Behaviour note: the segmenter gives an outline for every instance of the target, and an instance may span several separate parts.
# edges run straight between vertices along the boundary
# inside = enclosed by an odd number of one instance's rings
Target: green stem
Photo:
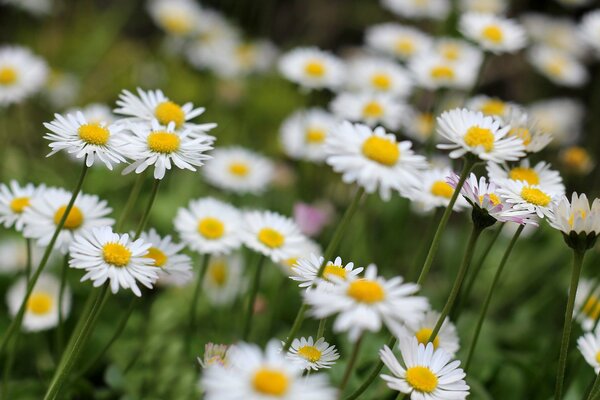
[[[14,362],[15,357],[17,350],[18,341],[19,337],[18,336],[13,339],[11,347],[9,347],[5,362],[4,369],[0,391],[0,400],[8,399],[9,390],[8,389],[10,381],[10,375]]]
[[[25,274],[27,283],[29,283],[31,275],[32,265],[32,240],[28,238],[26,238],[26,259]]]
[[[136,230],[134,239],[138,239],[145,228],[147,224],[151,210],[157,195],[161,180],[155,179],[153,184],[152,191],[145,210],[140,221]]]
[[[315,341],[323,337],[324,337],[325,327],[326,329],[327,318],[324,318],[319,321],[319,324]]]
[[[358,339],[355,344],[351,355],[347,365],[339,388],[339,399],[342,399],[344,390],[350,378],[353,369],[357,361],[364,335],[361,335]]]
[[[571,280],[565,316],[558,366],[557,375],[555,394],[554,396],[555,400],[562,400],[562,395],[568,350],[573,316],[573,309],[580,275],[584,257],[586,251],[574,250],[573,253],[573,264]]]
[[[48,261],[57,239],[74,204],[77,197],[81,190],[88,168],[84,159],[82,170],[77,183],[73,191],[70,199],[61,218],[56,227],[52,237],[48,245],[45,250],[41,260],[37,268],[33,273],[28,283],[27,289],[23,300],[17,313],[9,326],[0,343],[0,355],[4,352],[10,339],[15,333],[19,332],[22,322],[27,304],[35,286]]]
[[[596,400],[594,399],[599,397],[598,396],[600,388],[600,374],[597,374],[589,390],[589,394],[586,397],[587,400]]]
[[[464,370],[466,372],[468,371],[481,330],[486,317],[489,306],[495,289],[505,266],[514,246],[523,230],[525,225],[520,225],[519,227],[513,236],[506,250],[495,274],[485,300],[477,323],[466,359]]]
[[[260,286],[260,280],[264,263],[267,258],[261,254],[258,259],[257,263],[255,267],[254,275],[252,283],[251,290],[248,297],[246,311],[244,318],[242,334],[242,340],[246,341],[250,333],[252,320],[253,319],[254,309],[255,300]]]
[[[115,231],[120,232],[122,229],[127,217],[131,211],[137,200],[141,191],[144,182],[145,174],[140,172],[137,176],[133,186],[132,187],[125,205],[124,206],[117,223],[115,227]]]
[[[437,207],[429,218],[427,224],[425,231],[422,236],[423,240],[420,240],[419,249],[415,258],[414,262],[406,275],[411,280],[417,279],[417,274],[419,267],[423,265],[425,254],[427,250],[427,244],[432,242],[434,232],[433,228],[436,221],[441,217],[442,209]]]
[[[207,253],[202,256],[202,259],[198,273],[196,284],[191,304],[190,303],[189,319],[190,323],[188,337],[188,345],[189,345],[191,338],[196,327],[197,309],[201,291],[201,289],[208,266],[210,261],[211,255]]]
[[[64,291],[66,286],[67,272],[69,267],[68,263],[69,259],[69,254],[67,253],[64,258],[64,262],[62,267],[60,279],[60,283],[58,301],[58,322],[56,334],[56,354],[58,355],[62,354],[63,349],[64,323],[63,319],[64,319],[63,311]]]

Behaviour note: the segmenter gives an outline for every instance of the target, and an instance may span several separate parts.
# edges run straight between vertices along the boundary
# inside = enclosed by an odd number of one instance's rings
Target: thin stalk
[[[247,304],[246,312],[244,318],[242,334],[242,340],[247,340],[250,333],[251,327],[254,311],[254,307],[255,301],[260,285],[260,280],[264,263],[267,258],[261,254],[258,259],[257,263],[255,267],[254,276],[252,282],[251,290],[248,297]]]
[[[364,335],[361,335],[358,339],[355,344],[351,355],[347,365],[339,388],[339,399],[343,399],[343,393],[351,375],[359,354]]]
[[[207,253],[202,256],[202,259],[198,273],[196,284],[189,312],[189,319],[190,323],[188,337],[188,345],[196,326],[197,308],[200,296],[202,284],[210,261],[211,255]]]
[[[594,400],[600,396],[598,396],[598,392],[600,389],[600,374],[597,374],[590,388],[589,389],[588,396],[586,396],[586,400]]]
[[[31,275],[32,265],[32,240],[28,238],[26,238],[26,259],[25,274],[27,283],[29,283]]]
[[[145,173],[138,174],[134,183],[131,189],[127,200],[120,215],[117,223],[114,229],[118,232],[121,231],[126,220],[137,200],[141,191],[145,177]]]
[[[327,318],[324,318],[319,321],[318,331],[317,329],[317,335],[315,339],[315,341],[323,337],[324,337],[325,327],[326,329]]]
[[[6,356],[3,375],[0,390],[0,399],[2,400],[9,399],[8,395],[9,391],[8,389],[10,381],[10,377],[15,357],[17,350],[17,346],[19,337],[17,335],[13,340],[13,344],[9,347],[7,356]]]
[[[80,192],[86,175],[89,168],[86,165],[87,156],[85,157],[81,173],[72,194],[71,198],[68,203],[62,216],[56,227],[52,237],[48,245],[45,250],[41,260],[36,270],[32,274],[31,278],[28,283],[27,289],[23,300],[16,315],[10,324],[0,343],[0,355],[4,352],[7,344],[12,336],[16,333],[20,331],[20,329],[27,304],[35,286],[48,261],[57,239],[74,204],[77,197]]]
[[[501,275],[513,248],[525,226],[521,224],[513,236],[503,256],[493,279],[482,308],[470,345],[465,364],[464,371],[467,372],[471,363],[480,333],[487,314],[488,309],[495,289],[499,281]]]
[[[422,266],[424,261],[425,253],[427,250],[427,244],[431,242],[433,239],[435,222],[440,218],[442,213],[441,208],[436,208],[428,220],[426,229],[422,236],[420,236],[424,239],[420,241],[419,249],[415,258],[414,262],[406,275],[410,280],[417,279],[417,274],[420,266]]]
[[[138,239],[142,232],[146,227],[149,216],[151,210],[157,195],[161,180],[155,178],[153,185],[149,200],[148,201],[147,206],[137,227],[135,235],[135,239]]]
[[[69,259],[69,254],[67,253],[64,258],[64,261],[61,272],[60,281],[58,301],[58,321],[56,335],[56,354],[58,355],[62,354],[63,349],[64,327],[63,303],[64,299],[64,292],[66,285],[67,276],[67,272],[69,267],[68,263]]]
[[[554,396],[555,400],[561,400],[564,383],[564,380],[569,343],[571,331],[573,311],[576,294],[585,252],[586,251],[574,250],[573,253],[573,263],[571,280],[565,316],[559,359],[555,392]]]

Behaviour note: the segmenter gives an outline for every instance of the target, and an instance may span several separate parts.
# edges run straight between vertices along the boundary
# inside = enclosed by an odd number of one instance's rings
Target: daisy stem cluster
[[[116,232],[121,230],[129,215],[138,198],[144,183],[145,177],[145,173],[141,173],[136,176],[135,181],[130,191],[128,198],[119,218],[116,225]]]

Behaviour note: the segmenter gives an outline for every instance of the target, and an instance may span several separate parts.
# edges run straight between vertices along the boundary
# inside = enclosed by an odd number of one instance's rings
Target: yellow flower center
[[[340,265],[328,264],[325,268],[323,274],[323,278],[327,280],[332,276],[335,276],[340,278],[346,280],[346,271],[344,267]]]
[[[521,127],[519,128],[514,128],[509,131],[508,136],[520,138],[523,142],[525,146],[529,145],[531,143],[532,137],[531,133],[528,128]]]
[[[382,73],[375,73],[371,78],[371,84],[376,88],[383,91],[389,90],[391,86],[392,82],[392,81],[388,74]]]
[[[249,166],[245,163],[241,162],[234,162],[230,163],[228,168],[230,173],[234,175],[239,177],[243,177],[247,176],[250,170]]]
[[[542,206],[547,206],[551,201],[551,197],[539,189],[531,187],[524,187],[521,191],[521,197],[527,202],[535,205]]]
[[[27,303],[27,310],[31,313],[38,315],[42,315],[47,314],[51,310],[53,303],[53,297],[49,294],[42,291],[38,291],[31,294]]]
[[[563,75],[566,65],[567,64],[565,59],[561,58],[555,58],[551,60],[546,64],[546,69],[549,74],[553,76],[559,77]]]
[[[454,44],[447,44],[441,49],[441,53],[443,57],[449,60],[453,61],[457,60],[460,56],[460,47]]]
[[[437,388],[438,384],[438,379],[432,371],[428,367],[417,366],[406,369],[406,379],[408,384],[417,391],[427,393],[431,393]]]
[[[267,368],[261,368],[254,374],[253,381],[253,386],[256,391],[267,396],[284,396],[288,390],[289,384],[289,380],[286,374],[278,370]]]
[[[209,273],[212,280],[217,286],[224,286],[227,281],[228,275],[228,271],[225,262],[220,261],[213,264],[212,263]]]
[[[416,126],[418,131],[420,135],[427,138],[431,136],[434,128],[434,118],[433,114],[429,113],[424,113],[417,115],[416,122]]]
[[[454,69],[448,66],[442,65],[437,65],[439,66],[434,66],[430,71],[430,75],[432,78],[439,79],[453,79],[455,75]]]
[[[79,228],[82,224],[84,220],[84,216],[80,209],[77,206],[73,205],[63,225],[63,229],[68,229],[73,230]],[[64,214],[68,206],[64,205],[59,207],[54,216],[54,224],[58,225]]]
[[[439,197],[443,197],[449,199],[451,198],[454,192],[454,188],[450,185],[444,181],[438,180],[433,183],[430,189],[431,193],[435,196]]]
[[[304,69],[306,74],[314,78],[318,78],[322,77],[325,73],[325,67],[324,63],[319,60],[313,60],[308,62],[307,62]]]
[[[14,68],[10,67],[3,67],[1,68],[0,69],[0,85],[7,86],[15,83],[17,79],[17,72]]]
[[[148,251],[148,253],[144,256],[153,260],[154,260],[154,266],[162,268],[166,263],[168,259],[167,255],[160,249],[156,247],[151,247]]]
[[[487,115],[495,115],[500,116],[504,114],[506,109],[506,103],[500,100],[496,99],[491,99],[484,102],[481,106],[481,112]]]
[[[482,32],[482,36],[489,41],[493,43],[498,44],[502,42],[504,36],[502,30],[499,26],[495,25],[488,25],[488,26],[484,28]]]
[[[362,112],[364,117],[367,118],[377,118],[381,117],[384,113],[384,109],[381,104],[375,101],[370,101],[363,107],[363,111]]]
[[[110,133],[108,129],[102,126],[98,123],[90,123],[82,125],[78,128],[78,134],[79,138],[88,144],[95,145],[106,145],[110,137]]]
[[[278,248],[282,246],[285,241],[285,237],[281,233],[274,229],[266,227],[261,229],[258,233],[258,237],[259,241],[265,245],[270,248]]]
[[[362,145],[362,151],[363,155],[371,160],[387,166],[392,166],[396,164],[400,156],[400,151],[395,140],[376,136],[371,136],[365,140]]]
[[[162,24],[166,30],[170,33],[177,35],[182,35],[187,33],[191,31],[193,26],[192,20],[182,13],[173,13],[162,16]]]
[[[316,348],[317,347],[307,345],[298,349],[298,355],[299,355],[310,362],[314,363],[320,360],[322,355],[321,351]]]
[[[563,162],[567,167],[575,169],[585,169],[590,161],[590,157],[587,151],[581,147],[574,146],[565,150],[561,157]]]
[[[394,47],[396,52],[403,55],[409,55],[413,54],[415,50],[415,46],[414,43],[411,39],[407,38],[399,38],[395,43]]]
[[[599,299],[595,296],[591,295],[586,302],[582,308],[582,312],[590,318],[595,321],[600,317],[600,303]]]
[[[572,229],[574,223],[575,217],[576,212],[572,212],[570,216],[568,222]],[[582,210],[578,210],[580,215],[582,219],[585,219],[586,217],[586,212]]]
[[[30,198],[28,197],[15,197],[10,203],[10,207],[13,212],[18,214],[22,213],[27,206],[29,206],[30,202]]]
[[[600,352],[599,350],[596,354],[596,357],[595,358],[597,363],[600,363]]]
[[[147,138],[147,143],[150,149],[154,152],[164,154],[169,154],[175,152],[179,149],[180,143],[180,139],[178,135],[174,133],[170,132],[162,131],[156,131],[149,134]]]
[[[489,193],[488,196],[492,204],[495,206],[501,203],[501,201],[499,197],[497,195],[493,193]],[[485,197],[485,195],[481,195],[480,194],[479,199],[480,204],[482,204]]]
[[[305,138],[307,143],[316,144],[318,144],[323,143],[326,137],[326,133],[325,130],[316,128],[309,128],[306,132]]]
[[[429,328],[421,328],[415,335],[415,336],[420,344],[427,345],[428,342],[429,344],[429,337],[430,339],[432,332],[433,334],[433,330]],[[433,344],[434,348],[437,348],[439,344],[439,335],[436,335],[436,336],[433,341]]]
[[[103,258],[105,262],[111,265],[118,267],[125,267],[129,263],[132,254],[130,250],[126,247],[119,243],[111,242],[104,245],[102,249]]]
[[[181,127],[185,121],[185,114],[183,110],[180,106],[173,102],[169,101],[165,101],[157,105],[154,112],[157,119],[161,124],[167,126],[170,122],[174,122],[177,128]]]
[[[517,180],[524,181],[531,185],[538,185],[540,181],[539,175],[537,173],[534,169],[523,167],[515,167],[509,171],[509,178],[513,180]]]
[[[222,237],[225,231],[225,227],[223,223],[219,219],[212,217],[207,217],[200,220],[198,224],[197,230],[204,238],[212,240],[218,239]]]
[[[464,137],[464,140],[467,145],[471,147],[483,147],[486,152],[490,152],[494,147],[495,137],[491,130],[477,126],[473,126],[468,129]]]
[[[256,56],[255,46],[248,43],[239,45],[236,49],[235,54],[242,65],[247,66],[252,65]]]
[[[381,302],[385,297],[385,291],[381,284],[376,281],[364,279],[360,279],[355,281],[350,284],[347,290],[347,295],[359,302],[369,304]]]

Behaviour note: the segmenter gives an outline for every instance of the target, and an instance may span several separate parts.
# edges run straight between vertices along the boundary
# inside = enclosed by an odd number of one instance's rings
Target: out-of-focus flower
[[[227,352],[231,347],[223,344],[215,344],[211,342],[205,345],[205,349],[203,359],[198,358],[199,363],[203,369],[210,367],[214,365],[225,366],[228,364],[227,359]]]
[[[371,92],[386,93],[404,98],[410,95],[412,88],[411,78],[406,70],[395,62],[384,58],[366,57],[361,57],[350,62],[348,71],[347,86],[350,90]]]
[[[436,40],[433,48],[433,52],[450,62],[454,62],[465,66],[473,64],[477,66],[481,63],[482,58],[482,54],[480,49],[463,40],[447,37],[443,37]]]
[[[303,234],[313,237],[318,235],[322,230],[326,226],[330,223],[333,212],[333,207],[328,203],[319,203],[311,204],[299,202],[294,204],[293,211],[294,220]]]
[[[30,50],[24,47],[7,45],[0,47],[0,107],[5,107],[11,104],[22,102],[27,98],[37,93],[41,90],[47,79],[48,75],[48,68],[45,61],[41,58],[33,54]]]
[[[435,119],[432,113],[420,111],[413,107],[407,106],[406,113],[406,117],[401,120],[403,129],[402,133],[406,134],[410,138],[422,143],[428,142],[434,132],[435,126]]]
[[[596,56],[600,56],[600,10],[594,10],[584,15],[581,21],[580,30],[582,36],[585,42],[590,46],[596,51]]]
[[[246,282],[243,277],[244,265],[243,259],[239,253],[234,253],[230,255],[211,257],[207,269],[202,285],[207,298],[212,304],[220,306],[230,304],[246,290]]]
[[[581,175],[585,175],[591,172],[595,168],[595,163],[590,154],[585,148],[578,146],[573,146],[566,148],[560,152],[559,157],[562,166],[569,172]]]
[[[482,61],[482,57],[465,62],[465,60],[451,61],[439,54],[432,52],[427,52],[416,56],[410,60],[408,67],[412,73],[416,81],[416,85],[428,89],[433,90],[441,88],[453,88],[465,90],[471,88],[474,83]]]
[[[494,14],[504,14],[508,8],[510,2],[506,0],[459,0],[459,8],[462,13],[473,12],[485,13]]]
[[[298,339],[296,337],[292,342],[287,354],[287,358],[296,363],[304,370],[312,370],[316,371],[320,369],[327,369],[332,367],[340,356],[335,347],[326,342],[324,338],[319,338],[318,340],[314,341],[312,337],[306,338],[302,337]]]
[[[202,11],[198,3],[192,0],[150,0],[148,3],[148,12],[155,23],[168,34],[177,37],[188,36],[192,34],[200,23],[200,15]]]
[[[282,55],[279,61],[279,69],[282,75],[287,79],[309,89],[319,89],[324,88],[333,89],[337,88],[343,84],[346,78],[346,68],[343,62],[331,53],[314,47],[296,48]]]
[[[399,128],[402,119],[405,112],[406,104],[397,97],[386,93],[356,93],[346,92],[340,94],[335,97],[330,106],[332,111],[337,117],[354,122],[362,122],[372,127],[379,125],[383,125],[389,129],[395,130]]]
[[[512,106],[507,116],[503,119],[506,124],[510,126],[508,134],[509,137],[513,136],[522,139],[526,152],[531,153],[536,153],[544,149],[553,139],[552,135],[542,130],[537,122],[526,113],[525,110],[519,107]]]
[[[514,53],[523,48],[527,42],[526,32],[516,21],[495,15],[475,12],[470,12],[462,15],[459,22],[459,28],[462,34],[475,42],[485,50],[495,53]]]
[[[175,243],[169,235],[162,237],[152,228],[147,232],[142,232],[140,238],[151,245],[145,257],[154,260],[153,266],[158,267],[158,284],[165,286],[169,285],[182,286],[189,282],[192,277],[192,262],[189,256],[180,252],[184,248],[184,244]]]
[[[431,47],[432,41],[429,36],[415,28],[394,23],[384,23],[369,27],[366,31],[365,38],[366,44],[370,47],[379,52],[403,60],[407,60],[427,50]]]
[[[0,184],[0,223],[6,228],[14,227],[16,231],[22,231],[24,226],[23,215],[24,211],[30,206],[32,200],[42,195],[45,189],[45,185],[41,185],[37,187],[30,183],[21,187],[17,181],[11,180],[10,185]]]
[[[581,325],[582,329],[586,332],[593,330],[597,323],[600,316],[600,288],[597,279],[588,279],[582,278],[579,282],[576,295],[573,316]]]
[[[252,42],[225,42],[220,46],[216,46],[215,50],[211,56],[210,67],[213,72],[217,75],[224,78],[234,78],[248,75],[254,73],[258,73],[266,71],[273,65],[277,55],[277,49],[270,41],[263,40]]]
[[[81,83],[79,77],[73,73],[65,71],[61,71],[53,69],[50,72],[44,86],[43,91],[44,98],[55,108],[61,109],[72,106],[76,100],[79,94]]]
[[[407,18],[416,19],[427,18],[440,20],[446,18],[450,10],[450,0],[381,0],[382,6],[388,9],[398,15]]]
[[[318,108],[312,108],[310,109],[297,111],[285,120],[282,125],[280,131],[281,142],[285,152],[290,157],[296,159],[318,162],[324,161],[325,157],[325,141],[329,133],[338,122],[337,118],[325,110]]]
[[[585,56],[587,51],[587,47],[579,32],[575,23],[572,19],[561,17],[559,18],[544,14],[538,13],[526,13],[520,19],[533,43],[540,46],[547,47],[566,53],[577,58],[581,58]]]
[[[589,332],[578,338],[577,342],[577,346],[582,355],[587,363],[593,368],[597,375],[600,371],[600,329],[597,329],[593,332]]]
[[[582,104],[577,100],[566,98],[558,98],[554,99],[544,100],[531,104],[527,109],[529,116],[535,121],[539,129],[552,135],[553,139],[550,146],[562,146],[566,144],[573,144],[577,142],[581,133],[581,128],[585,110]]]
[[[588,79],[588,74],[586,68],[577,60],[565,52],[547,47],[537,46],[531,49],[528,53],[528,60],[537,70],[553,82],[560,85],[571,87],[577,87],[583,85]]]
[[[415,326],[406,326],[406,332],[399,337],[410,336],[415,337],[419,343],[426,346],[440,316],[439,312],[432,310],[428,310]],[[446,317],[438,333],[433,341],[433,346],[434,350],[441,349],[453,357],[459,349],[459,338],[454,324]]]
[[[0,274],[5,274],[20,273],[26,271],[28,254],[26,243],[23,239],[12,236],[1,241],[0,242],[0,260],[3,260],[0,264]],[[36,268],[39,264],[45,251],[45,247],[40,247],[36,245],[31,245],[31,264],[32,268]],[[60,257],[57,251],[52,251],[50,257],[46,264],[49,266],[54,265]]]
[[[442,207],[447,207],[454,192],[454,188],[447,183],[447,178],[454,174],[451,168],[447,167],[440,168],[436,167],[432,167],[420,173],[417,182],[409,191],[407,195],[411,200],[416,208],[424,212],[428,212],[435,208]],[[453,208],[454,211],[461,211],[469,205],[462,197],[458,197]]]
[[[468,100],[466,103],[466,108],[480,112],[487,116],[496,116],[502,118],[507,117],[515,106],[514,103],[504,101],[499,98],[485,95],[476,95]]]

